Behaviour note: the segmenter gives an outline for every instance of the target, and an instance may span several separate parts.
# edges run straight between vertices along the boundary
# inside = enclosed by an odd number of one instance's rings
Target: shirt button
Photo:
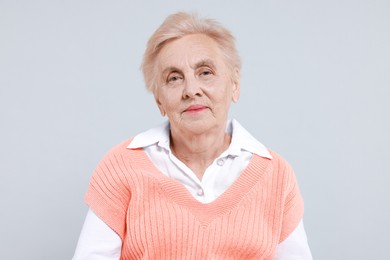
[[[217,162],[218,167],[219,166],[223,166],[224,162],[224,160],[222,159],[218,159]]]
[[[199,189],[197,192],[198,197],[199,196],[203,196],[204,194],[204,193],[203,189]]]

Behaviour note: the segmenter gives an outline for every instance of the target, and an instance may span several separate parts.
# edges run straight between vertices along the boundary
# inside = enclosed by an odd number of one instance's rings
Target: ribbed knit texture
[[[121,255],[121,259],[273,259],[277,245],[285,239],[297,226],[303,215],[303,202],[291,167],[278,155],[271,151],[273,160],[254,155],[250,163],[228,190],[211,203],[203,204],[197,201],[185,188],[181,183],[164,175],[156,168],[142,149],[134,150],[126,148],[130,141],[128,140],[110,151],[99,164],[92,177],[89,189],[86,196],[86,202],[93,211],[121,237],[123,243]]]

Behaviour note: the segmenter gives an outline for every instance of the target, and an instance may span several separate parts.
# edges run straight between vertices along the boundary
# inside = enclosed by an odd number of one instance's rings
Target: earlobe
[[[166,114],[166,113],[161,103],[156,95],[155,96],[155,100],[158,107],[162,116],[164,117]]]
[[[163,117],[167,114],[165,112],[159,105],[159,108],[160,112]]]
[[[235,103],[237,103],[239,99],[240,93],[240,87],[239,83],[234,83],[233,87],[232,100]]]
[[[237,69],[235,69],[234,74],[233,84],[232,95],[232,100],[234,103],[238,102],[240,94],[240,79],[239,70]]]

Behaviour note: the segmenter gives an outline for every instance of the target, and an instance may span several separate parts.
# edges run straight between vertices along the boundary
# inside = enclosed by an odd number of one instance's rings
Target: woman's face
[[[193,34],[173,41],[164,46],[157,57],[157,63],[159,83],[154,93],[156,101],[162,115],[167,115],[171,124],[171,129],[174,133],[178,131],[187,134],[200,134],[225,129],[230,103],[238,101],[240,89],[239,86],[239,70],[233,71],[225,65],[225,60],[221,51],[216,42],[208,36],[200,34]]]

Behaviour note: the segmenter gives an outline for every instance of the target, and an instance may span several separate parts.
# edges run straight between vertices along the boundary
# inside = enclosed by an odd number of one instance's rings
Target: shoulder
[[[267,148],[270,153],[272,157],[271,162],[276,166],[279,168],[284,169],[291,170],[292,172],[292,167],[288,161],[286,159],[276,152],[268,148]]]
[[[108,152],[108,154],[113,153],[120,153],[125,151],[129,149],[128,147],[131,143],[134,138],[134,136],[127,138],[127,139],[112,147]]]
[[[115,145],[108,150],[104,155],[102,160],[104,161],[105,160],[122,155],[129,153],[132,149],[129,149],[128,147],[134,138],[135,137],[131,137]]]
[[[281,185],[287,190],[291,189],[291,187],[296,185],[296,179],[294,171],[291,165],[286,159],[276,152],[268,148],[267,149],[273,158],[269,159],[268,160],[268,161],[270,169],[268,177],[272,179],[272,181],[276,184]]]
[[[114,146],[105,153],[97,165],[92,176],[92,180],[97,179],[124,179],[127,174],[127,169],[126,165],[128,160],[123,159],[130,156],[129,153],[132,150],[127,148],[133,138],[131,137]]]

